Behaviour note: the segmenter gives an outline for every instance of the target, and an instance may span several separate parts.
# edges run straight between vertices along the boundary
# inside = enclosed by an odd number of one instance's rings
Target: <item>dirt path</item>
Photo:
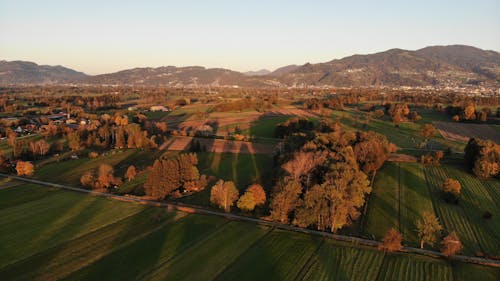
[[[226,213],[198,207],[185,204],[153,201],[143,199],[136,197],[122,196],[109,193],[105,193],[59,184],[11,175],[0,173],[1,176],[21,181],[33,183],[45,186],[54,187],[100,196],[120,201],[131,202],[148,205],[167,208],[166,209],[203,215],[211,215],[220,216],[230,220],[234,220],[250,222],[262,225],[274,227],[285,230],[319,236],[345,242],[373,247],[378,247],[383,242],[356,237],[336,234],[308,229],[256,218],[242,216],[230,213]],[[500,261],[491,259],[468,256],[456,255],[451,258],[457,261],[500,267]],[[409,247],[404,247],[402,252],[410,253],[441,258],[449,258],[445,256],[440,252]]]

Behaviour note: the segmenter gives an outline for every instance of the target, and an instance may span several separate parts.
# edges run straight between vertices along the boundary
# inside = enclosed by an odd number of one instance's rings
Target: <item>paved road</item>
[[[350,236],[342,235],[302,228],[261,219],[242,216],[234,214],[221,212],[202,208],[183,204],[162,202],[147,200],[135,197],[131,197],[99,192],[60,184],[6,174],[0,173],[0,176],[7,177],[12,179],[51,187],[55,187],[68,190],[86,193],[109,198],[121,201],[133,202],[160,207],[164,207],[170,210],[174,210],[191,213],[220,216],[227,219],[251,222],[274,227],[285,230],[309,234],[316,235],[340,241],[349,242],[353,244],[375,247],[379,246],[383,242]],[[457,255],[451,258],[457,261],[500,267],[500,261],[491,259],[459,255]],[[435,251],[428,250],[410,247],[404,247],[403,252],[411,253],[442,258],[446,258],[442,253]]]

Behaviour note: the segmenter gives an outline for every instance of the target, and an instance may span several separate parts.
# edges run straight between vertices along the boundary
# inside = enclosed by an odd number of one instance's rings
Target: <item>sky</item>
[[[394,48],[414,50],[432,45],[466,44],[489,50],[500,51],[500,0],[476,0],[472,1],[452,0],[423,0],[417,1],[397,0],[353,0],[349,1],[291,0],[201,0],[153,1],[103,0],[67,1],[0,0],[0,60],[27,60],[40,64],[61,65],[90,74],[102,74],[135,67],[182,66],[196,65],[227,68],[239,71],[266,69],[273,70],[284,65],[324,62],[354,54],[367,54]]]

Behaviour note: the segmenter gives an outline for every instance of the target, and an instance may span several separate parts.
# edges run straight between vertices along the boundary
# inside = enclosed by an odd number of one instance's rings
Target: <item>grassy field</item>
[[[426,257],[398,254],[393,254],[385,256],[378,280],[401,280],[424,281],[428,280],[453,281],[453,276],[452,269],[447,262]]]
[[[160,152],[150,150],[128,149],[123,150],[113,150],[94,159],[86,157],[58,162],[50,163],[35,170],[35,177],[42,180],[46,180],[52,182],[64,183],[74,185],[78,185],[80,182],[80,177],[86,172],[93,169],[97,169],[99,165],[104,163],[112,165],[114,167],[116,176],[123,176],[129,165],[133,164],[137,167],[144,167],[152,164]]]
[[[338,242],[326,241],[317,253],[314,254],[307,269],[303,271],[302,275],[297,279],[304,280],[353,280],[376,280],[380,268],[384,258],[384,253],[373,249],[369,249],[361,247],[353,247],[348,245],[344,245]]]
[[[381,119],[373,119],[365,126],[363,126],[364,119],[363,116],[364,112],[356,111],[351,109],[347,109],[343,111],[332,111],[332,118],[341,120],[345,128],[349,130],[375,131],[386,136],[389,141],[395,144],[400,148],[416,148],[418,144],[424,141],[424,139],[421,135],[420,128],[423,124],[446,119],[441,113],[434,112],[422,109],[417,109],[417,112],[423,112],[423,118],[416,122],[410,122],[400,123],[398,128],[393,124],[389,116],[385,116]],[[444,149],[449,147],[455,151],[462,152],[466,144],[465,142],[460,142],[447,140],[437,132],[429,141],[430,148],[435,149]]]
[[[430,187],[432,191],[435,204],[440,219],[447,231],[456,230],[463,241],[465,253],[472,254],[479,252],[496,255],[500,253],[499,245],[500,243],[499,233],[500,231],[499,218],[494,218],[487,220],[481,217],[484,211],[489,211],[493,213],[498,213],[498,206],[489,195],[488,190],[488,184],[479,180],[466,172],[462,169],[455,166],[447,165],[439,167],[430,167],[426,168],[426,172]],[[447,178],[454,178],[459,180],[462,185],[462,194],[460,198],[459,204],[449,204],[444,201],[437,187]]]
[[[200,174],[204,174],[213,176],[217,179],[229,180],[234,182],[237,188],[242,192],[251,184],[257,182],[263,183],[265,187],[268,180],[271,174],[273,166],[273,160],[271,155],[261,154],[243,154],[221,153],[215,153],[204,152],[197,153],[198,157]],[[181,201],[192,204],[205,205],[209,204],[210,186],[204,190],[187,197],[182,198]]]
[[[252,136],[260,137],[273,138],[275,137],[275,131],[276,125],[285,121],[289,119],[291,117],[287,116],[278,116],[280,117],[264,118],[259,119],[252,123],[250,128],[247,133]]]
[[[399,220],[398,216],[399,212],[399,164],[387,162],[377,173],[373,186],[373,190],[368,203],[368,210],[366,224],[364,230],[365,233],[376,239],[381,239],[385,234],[389,228],[393,227],[399,230]]]
[[[144,205],[114,201],[109,199],[32,185],[20,185],[0,191],[0,242],[0,280],[208,280],[454,280],[470,280],[476,276],[482,278],[477,280],[496,280],[500,272],[498,268],[456,263],[452,264],[442,260],[404,254],[387,255],[377,250],[303,234],[279,230],[244,222],[229,221],[219,217],[181,213]]]

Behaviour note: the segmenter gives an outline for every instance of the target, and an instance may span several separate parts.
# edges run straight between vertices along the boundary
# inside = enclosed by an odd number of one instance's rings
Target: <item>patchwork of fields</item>
[[[237,280],[448,280],[470,280],[470,276],[481,276],[481,280],[497,280],[500,269],[475,265],[452,263],[427,257],[402,254],[387,255],[372,248],[362,247],[309,235],[274,229],[245,222],[229,221],[219,217],[180,213],[154,207],[115,201],[99,197],[33,185],[23,184],[0,190],[0,253],[0,280]]]

